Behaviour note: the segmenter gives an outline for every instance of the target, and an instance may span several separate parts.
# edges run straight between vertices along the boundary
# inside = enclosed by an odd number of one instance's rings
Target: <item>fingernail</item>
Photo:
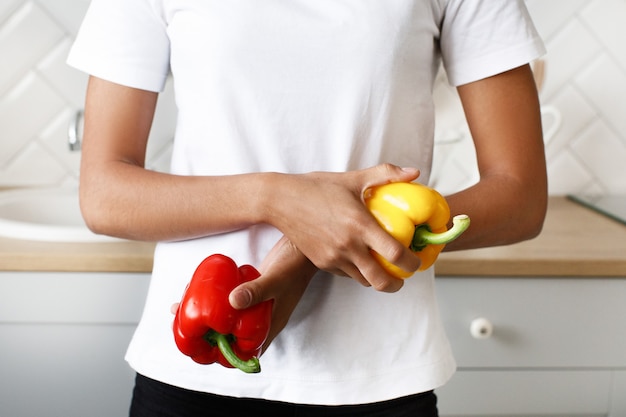
[[[252,301],[252,297],[251,292],[244,288],[240,289],[234,291],[230,293],[229,297],[229,301],[232,307],[236,309],[244,309],[248,307]]]
[[[411,173],[415,173],[419,170],[418,169],[410,167],[405,167],[401,168],[404,172]]]

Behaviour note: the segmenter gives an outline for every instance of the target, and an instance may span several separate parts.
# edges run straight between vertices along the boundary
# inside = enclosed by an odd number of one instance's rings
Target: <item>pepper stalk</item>
[[[416,226],[412,241],[410,247],[412,251],[416,252],[420,251],[429,245],[438,245],[450,243],[460,236],[470,225],[470,219],[468,215],[463,214],[453,217],[452,221],[453,223],[451,228],[444,232],[438,233],[433,233],[427,223]]]
[[[211,329],[205,334],[204,339],[212,346],[217,346],[224,357],[232,366],[241,370],[247,373],[258,373],[261,371],[259,359],[255,356],[246,361],[239,358],[233,350],[231,343],[235,342],[235,337],[232,335],[225,335]]]

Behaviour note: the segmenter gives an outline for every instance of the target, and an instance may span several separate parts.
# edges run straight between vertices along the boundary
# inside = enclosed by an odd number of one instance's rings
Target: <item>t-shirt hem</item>
[[[237,374],[230,378],[221,373],[218,379],[219,384],[211,384],[209,388],[202,388],[196,384],[198,378],[189,378],[188,374],[171,373],[161,368],[152,369],[127,357],[130,365],[137,373],[152,379],[185,389],[238,398],[255,398],[297,404],[335,406],[342,405],[359,405],[391,400],[437,389],[446,384],[456,371],[456,362],[451,356],[442,358],[436,362],[416,367],[405,367],[388,372],[369,374],[365,377],[333,379],[308,379],[291,376],[280,376],[264,377],[262,373],[251,375],[244,379]],[[236,373],[241,371],[223,368],[226,373]],[[205,375],[201,377],[205,380],[213,377]]]

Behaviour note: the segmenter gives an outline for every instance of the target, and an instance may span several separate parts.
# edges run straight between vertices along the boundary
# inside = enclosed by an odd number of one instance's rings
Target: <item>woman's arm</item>
[[[462,86],[458,89],[476,149],[480,180],[476,185],[447,197],[452,213],[468,213],[472,222],[470,228],[457,240],[446,246],[446,250],[455,250],[507,244],[535,237],[541,230],[547,206],[547,179],[539,102],[533,76],[529,66],[525,65],[516,69],[482,80]]]
[[[225,176],[180,176],[154,172],[144,169],[145,150],[158,94],[123,86],[92,77],[89,82],[85,112],[85,127],[80,189],[81,209],[89,227],[96,232],[137,240],[172,240],[192,238],[239,229],[253,224],[266,223],[277,227],[318,268],[348,275],[364,285],[371,285],[381,291],[397,291],[403,283],[387,274],[371,255],[371,248],[408,271],[416,270],[420,263],[414,256],[381,228],[363,205],[362,194],[366,188],[391,181],[412,181],[419,175],[415,169],[404,170],[390,165],[382,165],[365,170],[342,173],[315,173],[296,175],[272,173],[255,173]]]

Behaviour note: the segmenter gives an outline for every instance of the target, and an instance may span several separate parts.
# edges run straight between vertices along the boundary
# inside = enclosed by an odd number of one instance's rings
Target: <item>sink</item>
[[[34,188],[0,191],[0,236],[10,238],[38,241],[55,242],[105,242],[120,241],[121,239],[95,234],[87,228],[82,218],[79,207],[77,188],[57,187],[55,188]]]

